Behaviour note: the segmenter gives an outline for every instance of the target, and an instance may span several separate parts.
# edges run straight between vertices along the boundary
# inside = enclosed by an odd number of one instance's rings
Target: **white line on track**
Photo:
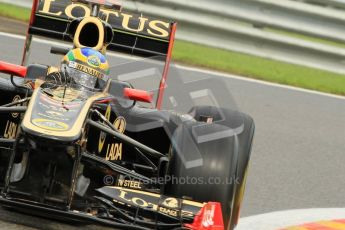
[[[176,65],[179,69],[207,74],[239,80],[258,84],[274,87],[282,88],[283,89],[296,91],[322,96],[345,100],[345,97],[316,91],[304,89],[296,87],[283,85],[275,83],[272,83],[264,81],[247,78],[235,75],[223,73],[215,71],[200,69],[192,67],[189,67],[181,65]],[[64,43],[41,39],[39,38],[34,38],[34,41],[39,43],[58,46],[62,47],[71,48],[71,45],[64,44]],[[19,39],[24,40],[25,36],[20,35],[16,35],[2,32],[0,32],[0,36],[2,36]],[[132,56],[126,55],[122,55],[109,53],[108,55],[111,56],[124,57],[130,59],[136,60],[139,59]]]

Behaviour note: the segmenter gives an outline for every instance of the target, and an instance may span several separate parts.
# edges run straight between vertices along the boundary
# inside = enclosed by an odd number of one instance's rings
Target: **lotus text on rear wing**
[[[143,32],[155,37],[164,38],[168,38],[170,33],[170,26],[169,22],[165,22],[160,20],[152,20],[148,18],[117,11],[105,9],[101,9],[101,13],[105,16],[105,21],[109,22],[115,22],[121,26],[125,30],[132,32]],[[38,11],[40,14],[44,14],[57,17],[65,17],[70,19],[74,19],[78,17],[86,17],[91,15],[91,10],[86,5],[78,3],[71,3],[62,7],[60,4],[54,4],[56,0],[44,0],[42,5],[41,3]],[[139,21],[139,25],[133,25],[132,20]]]

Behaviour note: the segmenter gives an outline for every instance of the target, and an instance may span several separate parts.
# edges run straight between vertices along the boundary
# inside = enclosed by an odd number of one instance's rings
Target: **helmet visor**
[[[94,89],[96,87],[97,79],[97,78],[93,76],[75,69],[68,67],[66,69],[68,74],[73,80],[75,83],[82,86],[90,89]]]
[[[64,64],[63,68],[67,73],[72,80],[77,84],[83,87],[87,88],[91,90],[96,89],[102,89],[105,85],[104,83],[110,78],[107,76],[101,75],[98,71],[87,68],[86,69],[92,73],[96,74],[94,75],[78,69],[75,67],[82,66],[75,63],[70,62],[69,66],[65,65]]]

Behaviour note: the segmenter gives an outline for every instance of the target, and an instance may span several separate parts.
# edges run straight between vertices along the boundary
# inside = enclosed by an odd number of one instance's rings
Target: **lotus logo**
[[[166,198],[162,204],[167,207],[170,208],[178,208],[178,202],[176,198],[167,198],[167,200]]]
[[[114,123],[114,126],[118,132],[123,133],[125,132],[126,126],[126,121],[124,117],[117,117],[117,118]]]
[[[17,95],[13,98],[12,102],[16,102],[22,99],[21,98],[19,95]],[[20,113],[13,113],[11,114],[13,118],[17,118],[19,114]]]
[[[90,65],[94,67],[99,67],[101,63],[99,58],[96,56],[90,56],[87,61],[89,65]]]
[[[69,126],[66,124],[62,122],[51,120],[39,118],[37,119],[32,120],[32,123],[41,128],[42,128],[53,131],[65,131],[69,129]]]

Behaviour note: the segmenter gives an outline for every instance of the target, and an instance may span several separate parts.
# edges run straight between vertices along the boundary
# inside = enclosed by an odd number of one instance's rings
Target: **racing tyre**
[[[170,155],[170,162],[168,166],[168,173],[170,180],[166,182],[164,189],[166,195],[189,199],[201,202],[221,202],[225,229],[234,229],[238,221],[240,205],[242,201],[243,196],[247,170],[250,157],[251,148],[254,132],[254,123],[251,117],[240,112],[208,106],[201,106],[192,108],[190,114],[196,119],[182,122],[175,131],[172,137],[172,145]]]

